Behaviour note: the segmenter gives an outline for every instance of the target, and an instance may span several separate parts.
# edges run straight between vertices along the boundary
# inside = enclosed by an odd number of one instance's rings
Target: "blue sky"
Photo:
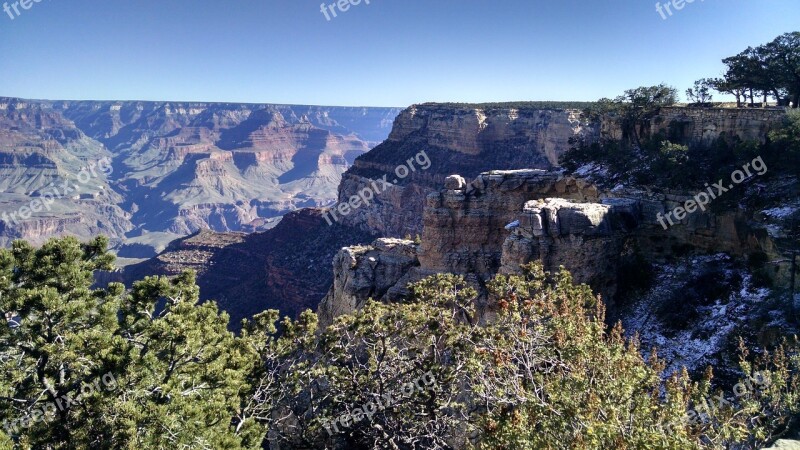
[[[13,19],[0,10],[0,96],[55,99],[115,99],[258,102],[332,105],[401,106],[428,101],[478,102],[532,100],[588,100],[617,95],[626,88],[665,82],[684,90],[697,78],[720,75],[723,67],[720,60],[749,46],[764,43],[783,33],[800,29],[800,0],[696,0],[664,21],[651,0],[375,0],[354,7],[328,22],[320,10],[321,0],[43,0]]]

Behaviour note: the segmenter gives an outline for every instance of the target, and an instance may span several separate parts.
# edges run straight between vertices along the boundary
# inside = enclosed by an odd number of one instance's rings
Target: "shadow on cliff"
[[[329,226],[323,218],[320,210],[304,209],[286,215],[277,227],[266,232],[247,235],[239,233],[216,233],[206,230],[174,242],[156,258],[127,268],[124,272],[125,284],[129,286],[135,281],[151,275],[175,275],[186,269],[196,269],[202,301],[215,300],[231,317],[230,328],[238,332],[242,320],[269,309],[278,309],[284,316],[297,317],[305,308],[314,310],[328,291],[333,281],[331,262],[338,251],[343,247],[373,242],[375,236],[337,224]]]

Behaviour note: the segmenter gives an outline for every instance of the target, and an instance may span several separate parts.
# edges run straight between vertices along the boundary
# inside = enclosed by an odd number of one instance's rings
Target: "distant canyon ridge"
[[[38,244],[53,236],[69,234],[84,238],[102,234],[110,237],[121,258],[145,258],[154,256],[172,240],[201,230],[254,232],[273,228],[284,214],[301,208],[325,206],[335,201],[341,176],[360,156],[387,138],[400,108],[336,107],[263,104],[114,101],[45,101],[0,97],[0,213],[0,247],[19,238]],[[102,170],[86,170],[103,163]],[[60,186],[71,186],[66,194]]]

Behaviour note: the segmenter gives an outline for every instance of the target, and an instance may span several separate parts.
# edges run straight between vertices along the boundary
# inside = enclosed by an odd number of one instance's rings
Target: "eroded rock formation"
[[[377,239],[371,246],[359,246],[344,248],[335,256],[333,264],[334,281],[330,291],[320,304],[318,310],[321,326],[328,326],[333,320],[337,316],[349,314],[361,308],[368,299],[389,302],[406,297],[409,293],[407,287],[409,283],[420,279],[419,270],[419,261],[417,257],[417,245],[411,241],[387,238]]]
[[[462,274],[480,291],[483,283],[499,273],[518,273],[521,265],[534,261],[543,261],[546,270],[553,272],[563,266],[571,272],[577,282],[589,284],[612,305],[621,268],[635,258],[656,262],[664,262],[689,251],[699,254],[729,253],[746,259],[753,254],[763,254],[768,259],[779,260],[783,257],[766,227],[758,222],[754,211],[725,211],[718,214],[708,211],[689,216],[681,223],[667,229],[662,227],[656,217],[692,198],[687,193],[658,193],[621,189],[605,193],[584,179],[565,175],[561,172],[536,170],[488,171],[467,184],[461,176],[450,176],[445,182],[446,188],[428,196],[423,220],[425,225],[421,245],[415,249],[419,265],[409,265],[406,273],[393,272],[391,279],[382,279],[380,286],[369,284],[369,276],[357,277],[353,274],[371,273],[370,261],[381,259],[385,249],[377,247],[344,249],[334,265],[335,278],[345,280],[330,291],[325,301],[326,314],[330,317],[363,304],[370,297],[391,302],[402,297],[404,283],[432,273]],[[774,277],[785,276],[785,267],[775,266]],[[407,248],[405,257],[412,262],[411,249]],[[369,259],[360,257],[369,252]]]
[[[570,138],[596,137],[599,129],[582,121],[580,111],[530,108],[494,107],[488,108],[431,104],[410,106],[397,117],[392,132],[386,141],[358,159],[344,175],[339,190],[339,201],[344,201],[387,173],[391,181],[397,166],[404,164],[421,151],[425,151],[431,159],[431,167],[423,172],[419,170],[381,195],[367,208],[363,208],[343,219],[344,223],[386,236],[395,237],[420,234],[423,228],[422,219],[426,195],[438,191],[447,176],[458,173],[470,180],[488,170],[539,169],[551,169],[557,166],[559,157],[568,150]]]
[[[528,201],[518,219],[519,224],[506,239],[503,245],[500,274],[522,273],[519,267],[532,261],[542,261],[545,271],[556,272],[563,266],[571,272],[576,282],[589,284],[606,299],[612,299],[616,290],[616,276],[627,240],[638,222],[637,204],[633,201],[610,204],[578,203],[558,198]]]
[[[518,218],[523,206],[527,201],[552,197],[558,197],[583,202],[599,200],[599,193],[595,187],[578,179],[557,172],[538,170],[518,170],[514,171],[494,171],[481,174],[469,184],[458,190],[446,189],[428,196],[423,220],[424,226],[420,258],[423,267],[431,271],[455,273],[476,273],[484,277],[498,272],[500,265],[503,244],[509,233],[504,227]]]

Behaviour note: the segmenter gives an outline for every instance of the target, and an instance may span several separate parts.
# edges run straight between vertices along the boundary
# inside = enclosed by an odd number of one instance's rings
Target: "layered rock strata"
[[[641,137],[645,138],[659,135],[668,136],[674,142],[682,142],[688,144],[710,144],[719,139],[723,139],[731,142],[736,140],[747,141],[764,142],[770,130],[783,121],[787,112],[781,108],[768,109],[700,108],[676,107],[662,107],[655,116],[639,124],[637,131]],[[618,117],[606,116],[599,121],[599,136],[619,141],[623,137],[623,128]]]
[[[405,282],[433,273],[463,274],[480,293],[483,283],[499,273],[519,273],[521,265],[534,261],[542,261],[547,271],[555,272],[562,266],[571,272],[577,282],[589,284],[612,305],[621,268],[635,258],[661,263],[690,252],[701,254],[724,252],[744,258],[760,253],[770,260],[784,260],[773,236],[746,211],[699,212],[664,230],[657,217],[681,204],[692,197],[674,192],[658,193],[626,189],[604,192],[585,180],[558,172],[537,170],[488,171],[468,183],[463,177],[455,175],[444,180],[445,188],[428,196],[423,221],[425,226],[420,247],[404,247],[403,255],[408,264],[396,265],[391,278],[382,278],[378,285],[368,282],[375,277],[354,275],[372,272],[371,264],[382,259],[385,246],[341,250],[334,266],[335,278],[345,280],[330,291],[325,301],[325,313],[330,317],[356,309],[370,297],[377,300],[394,301],[403,298]],[[776,266],[773,275],[777,278],[786,275],[786,267]],[[407,266],[406,273],[398,270]]]
[[[562,199],[531,200],[525,204],[517,225],[503,243],[500,274],[522,273],[519,267],[532,261],[541,261],[546,271],[557,272],[561,266],[570,271],[576,282],[589,284],[606,298],[612,299],[616,290],[616,276],[625,245],[633,228],[637,225],[637,204],[633,201],[616,203],[611,205],[594,203],[576,203]]]
[[[551,170],[558,167],[560,157],[571,147],[571,142],[577,139],[592,141],[603,137],[620,139],[622,132],[619,121],[611,116],[596,122],[588,122],[577,109],[548,109],[533,105],[485,106],[423,104],[409,107],[397,117],[388,139],[368,153],[359,157],[343,176],[339,189],[338,199],[342,203],[387,173],[392,181],[395,169],[422,150],[426,151],[432,162],[431,169],[417,172],[399,182],[369,205],[343,219],[344,223],[388,237],[401,237],[420,234],[424,226],[422,222],[426,196],[439,190],[447,176],[456,173],[470,179],[491,170],[540,169]],[[687,143],[708,143],[719,138],[764,141],[769,130],[785,118],[785,110],[663,107],[656,117],[641,126],[640,135],[651,136],[661,133]]]
[[[262,231],[272,227],[282,215],[300,208],[325,206],[335,201],[341,175],[357,158],[386,137],[398,108],[347,108],[258,104],[231,104],[172,102],[144,102],[42,101],[0,97],[0,214],[0,247],[19,237],[38,244],[53,236],[71,234],[85,239],[101,233],[111,237],[114,243],[149,233],[151,241],[163,236],[169,239],[207,229],[219,231]],[[49,194],[51,186],[60,186],[67,181],[84,189],[60,196],[46,208],[28,214],[32,202]],[[80,184],[82,169],[107,157],[110,168]],[[150,254],[170,241],[139,242],[142,246],[151,246]]]
[[[532,107],[480,107],[425,104],[412,106],[401,113],[395,121],[392,132],[386,141],[358,159],[344,175],[339,188],[339,202],[345,201],[387,173],[392,181],[396,168],[424,150],[431,160],[431,167],[424,171],[417,171],[382,194],[368,208],[362,208],[342,220],[348,225],[358,227],[388,237],[401,237],[420,234],[423,228],[422,220],[426,195],[438,191],[448,175],[456,173],[471,179],[488,170],[551,169],[557,166],[560,156],[569,149],[569,141],[574,138],[597,138],[600,129],[583,121],[579,110],[560,110]]]
[[[579,179],[565,176],[559,172],[549,172],[541,170],[519,170],[515,171],[494,171],[481,174],[470,183],[459,189],[446,189],[428,196],[423,220],[424,226],[420,256],[421,265],[430,271],[456,273],[476,273],[482,276],[489,276],[497,272],[500,267],[503,244],[508,234],[504,227],[518,218],[521,209],[527,201],[556,197],[582,202],[598,201],[599,193],[595,187]]]

